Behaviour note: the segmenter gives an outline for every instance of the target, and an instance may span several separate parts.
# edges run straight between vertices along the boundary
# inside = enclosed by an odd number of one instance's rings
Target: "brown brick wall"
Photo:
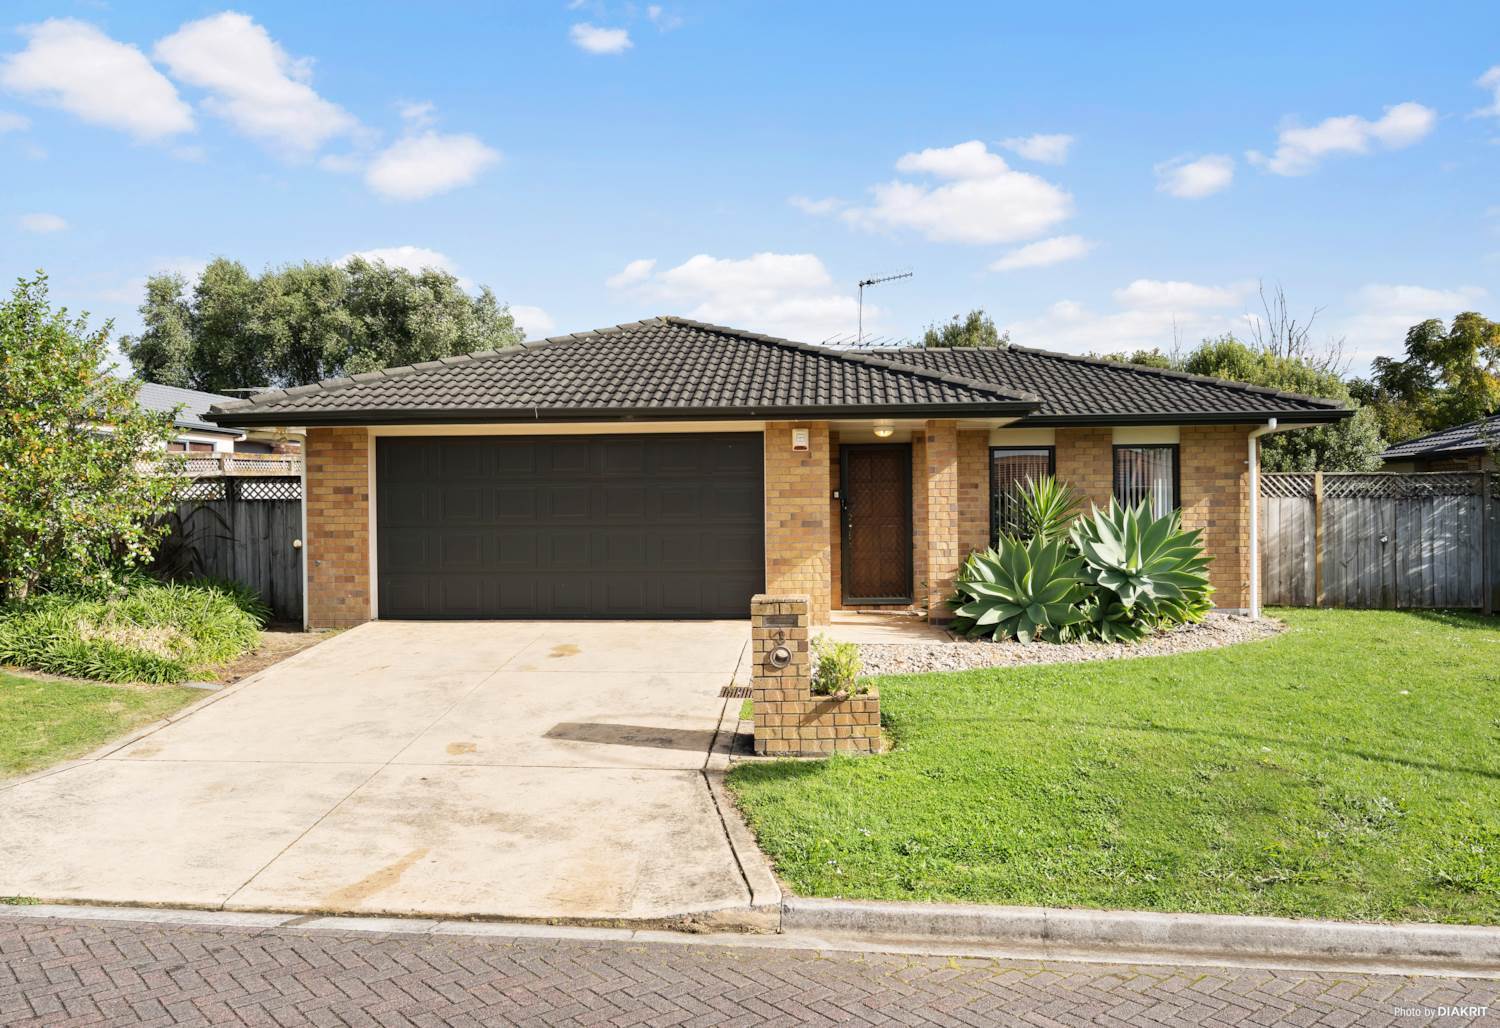
[[[368,437],[364,428],[309,428],[305,452],[307,484],[304,558],[307,562],[307,617],[310,628],[345,628],[370,620],[369,514]]]
[[[758,595],[751,600],[753,722],[756,753],[771,755],[824,755],[835,752],[876,752],[880,747],[879,693],[852,695],[842,700],[827,696],[813,696],[810,690],[812,657],[809,640],[810,604],[808,596]],[[775,667],[770,658],[777,647],[786,647],[790,660],[784,667]]]
[[[838,521],[830,526],[829,479],[830,442],[827,422],[768,423],[764,432],[766,590],[776,594],[803,594],[809,596],[813,623],[826,624],[831,603],[833,574],[831,538]],[[791,450],[792,428],[809,429],[809,449],[801,453]]]
[[[952,617],[945,601],[951,593],[960,560],[959,525],[959,466],[956,422],[951,420],[928,421],[925,431],[925,495],[927,589],[929,620],[944,621]]]
[[[1056,475],[1059,481],[1070,484],[1085,495],[1084,513],[1088,512],[1090,503],[1106,508],[1112,495],[1113,477],[1113,430],[1109,427],[1081,427],[1077,428],[1058,428],[1055,432],[1055,455]]]
[[[990,543],[989,490],[989,452],[988,431],[960,431],[957,436],[958,440],[959,555],[961,559],[974,551],[987,549]]]
[[[1184,426],[1180,433],[1179,461],[1183,528],[1203,528],[1205,548],[1214,559],[1209,573],[1215,590],[1213,601],[1218,607],[1241,608],[1248,606],[1249,549],[1248,426]]]

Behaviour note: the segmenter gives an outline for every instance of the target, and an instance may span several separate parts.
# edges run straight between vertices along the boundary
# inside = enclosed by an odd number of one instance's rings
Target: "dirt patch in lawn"
[[[332,631],[304,631],[295,624],[271,624],[261,630],[259,644],[233,661],[216,669],[215,673],[206,680],[225,685],[229,685],[278,663],[336,634]]]

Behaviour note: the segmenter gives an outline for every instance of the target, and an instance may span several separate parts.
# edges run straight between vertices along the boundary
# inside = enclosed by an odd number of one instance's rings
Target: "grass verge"
[[[740,764],[728,779],[759,839],[787,884],[803,895],[1389,920],[1500,924],[1500,620],[1461,614],[1361,611],[1279,611],[1290,631],[1268,641],[1180,656],[880,679],[883,715],[897,748],[882,757]]]
[[[0,777],[21,774],[85,754],[113,738],[165,716],[206,695],[198,690],[180,687],[103,685],[56,680],[42,680],[0,671]]]

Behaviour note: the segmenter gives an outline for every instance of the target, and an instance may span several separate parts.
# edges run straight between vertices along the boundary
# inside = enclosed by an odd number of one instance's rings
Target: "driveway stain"
[[[473,753],[477,751],[477,744],[470,742],[452,742],[447,745],[446,752],[450,755],[460,755]]]
[[[568,643],[563,643],[554,646],[548,656],[554,658],[562,658],[577,655],[581,652],[580,648],[576,644]]]
[[[162,751],[162,746],[158,743],[141,743],[122,754],[129,759],[144,759],[156,756]]]
[[[328,895],[325,901],[330,908],[343,909],[355,907],[373,895],[397,883],[405,872],[428,854],[429,848],[423,847],[411,851],[395,862],[350,885],[336,890]]]

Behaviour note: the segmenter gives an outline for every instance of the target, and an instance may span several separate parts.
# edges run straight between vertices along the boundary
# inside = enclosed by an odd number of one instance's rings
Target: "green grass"
[[[137,578],[120,593],[103,598],[45,594],[0,610],[0,663],[65,676],[111,682],[181,683],[231,660],[256,645],[266,610],[241,589],[212,583],[176,584]]]
[[[897,747],[881,757],[741,764],[729,779],[762,845],[793,890],[808,895],[1397,920],[1500,924],[1500,619],[1458,614],[1357,611],[1277,611],[1291,629],[1273,640],[1180,656],[880,679],[883,717]]]
[[[739,720],[750,720],[753,716],[753,700],[748,698],[742,701],[739,714]]]
[[[162,717],[205,695],[200,690],[178,687],[132,687],[36,679],[0,671],[0,776],[19,774],[87,753],[110,739]]]

